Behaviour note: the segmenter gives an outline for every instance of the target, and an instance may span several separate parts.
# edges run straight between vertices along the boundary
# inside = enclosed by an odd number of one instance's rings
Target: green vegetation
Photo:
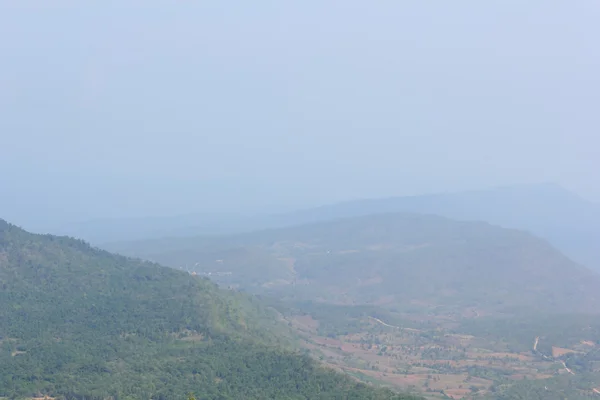
[[[600,206],[584,199],[555,184],[504,186],[487,190],[377,199],[367,199],[344,202],[277,215],[247,217],[237,216],[190,215],[166,219],[117,220],[101,223],[88,223],[71,232],[98,242],[134,240],[174,236],[181,237],[175,240],[158,240],[160,247],[175,249],[184,242],[183,236],[208,235],[221,235],[229,233],[255,231],[267,228],[277,228],[385,213],[408,213],[433,214],[459,220],[483,221],[509,228],[522,229],[548,240],[570,258],[596,271],[600,271],[600,248],[597,244],[597,239],[600,235]],[[135,243],[111,243],[110,248],[117,252],[134,250]],[[141,244],[142,254],[146,250]]]
[[[348,306],[305,302],[278,302],[270,299],[269,304],[281,311],[324,362],[345,367],[348,373],[366,382],[373,382],[410,389],[418,388],[432,398],[444,398],[443,393],[461,396],[468,390],[466,399],[593,398],[599,395],[600,382],[597,378],[600,371],[600,321],[596,315],[572,314],[532,314],[509,317],[485,317],[448,319],[443,315],[430,319],[371,305]]]
[[[548,356],[552,355],[552,346],[567,348],[571,348],[575,346],[580,346],[582,341],[589,341],[597,345],[600,338],[600,319],[597,315],[575,314],[562,314],[548,315],[527,314],[506,318],[481,318],[462,321],[458,331],[474,335],[485,339],[489,341],[500,342],[507,346],[507,350],[518,352],[528,351],[532,349],[535,337],[539,337],[539,342],[536,348],[540,353]]]
[[[599,345],[600,277],[568,259],[545,241],[521,231],[500,228],[485,223],[453,221],[436,216],[390,214],[353,218],[316,224],[212,238],[173,238],[119,245],[122,252],[161,262],[176,268],[187,267],[199,273],[211,273],[211,278],[223,285],[232,285],[260,295],[283,316],[305,341],[307,347],[325,363],[342,367],[350,374],[366,382],[376,382],[407,389],[417,387],[434,398],[465,396],[469,398],[548,398],[545,387],[554,387],[556,397],[599,396],[600,382],[594,378],[600,369],[597,349]]]
[[[209,281],[151,263],[133,260],[93,248],[81,241],[64,237],[30,234],[0,219],[0,397],[17,398],[48,396],[72,399],[186,399],[192,392],[195,399],[407,399],[412,397],[372,388],[319,366],[309,358],[281,348],[290,343],[275,313],[243,294],[221,290]]]
[[[500,228],[484,223],[454,221],[436,216],[389,214],[354,218],[316,224],[223,237],[170,239],[132,243],[128,249],[123,243],[119,248],[126,254],[133,254],[178,268],[189,267],[200,273],[216,272],[228,275],[215,275],[214,279],[225,285],[239,285],[246,290],[290,300],[316,300],[339,304],[383,304],[426,313],[448,314],[470,307],[493,313],[550,312],[596,312],[600,307],[600,277],[570,260],[544,241],[524,232]],[[242,261],[239,254],[251,254]]]
[[[599,394],[593,391],[591,383],[596,382],[600,382],[600,373],[591,373],[589,374],[582,374],[573,376],[569,374],[553,378],[540,380],[524,380],[506,387],[500,386],[495,388],[494,392],[486,397],[486,399],[495,400],[586,400],[598,398]]]
[[[317,333],[322,336],[334,337],[341,335],[364,332],[372,328],[374,322],[369,318],[378,318],[394,326],[401,326],[405,328],[416,328],[431,327],[431,325],[426,323],[416,323],[406,318],[402,318],[396,313],[386,308],[372,305],[358,305],[354,306],[329,304],[325,303],[317,303],[309,301],[280,301],[276,299],[270,298],[264,300],[264,303],[269,305],[287,317],[302,316],[308,315],[313,319],[318,322]]]

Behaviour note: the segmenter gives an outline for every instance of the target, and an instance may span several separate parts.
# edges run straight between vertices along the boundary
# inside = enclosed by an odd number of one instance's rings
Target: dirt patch
[[[341,349],[343,352],[352,353],[360,352],[360,346],[359,344],[351,343],[345,343],[341,345]]]
[[[405,387],[411,385],[422,385],[426,379],[426,375],[418,375],[412,374],[406,375],[396,374],[392,374],[388,376],[390,378],[389,381],[390,382],[401,387]]]
[[[457,338],[463,340],[470,340],[475,338],[475,336],[462,334],[445,334],[444,337]]]
[[[552,350],[552,356],[556,358],[556,357],[560,357],[567,354],[574,353],[578,353],[577,351],[565,348],[555,347],[553,345]]]
[[[524,361],[531,361],[532,357],[528,355],[520,353],[494,352],[496,353],[488,353],[486,354],[481,358],[486,359],[506,359]]]
[[[535,374],[533,378],[537,380],[549,379],[554,377],[554,375],[550,374]]]
[[[471,377],[469,383],[470,385],[487,387],[491,386],[493,383],[493,381],[488,379],[475,377]]]
[[[205,335],[189,335],[191,336],[186,336],[180,339],[183,341],[191,341],[189,342],[203,341],[205,337],[203,336]]]

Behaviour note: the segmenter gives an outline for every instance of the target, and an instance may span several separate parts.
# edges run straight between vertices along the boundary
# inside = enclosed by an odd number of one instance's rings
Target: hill
[[[509,228],[526,230],[547,240],[571,258],[591,268],[600,270],[600,248],[596,245],[600,239],[600,205],[586,200],[554,184],[539,184],[502,187],[486,190],[463,192],[352,201],[304,210],[280,216],[279,226],[322,221],[381,213],[400,212],[435,214],[454,219],[483,221]]]
[[[312,299],[341,304],[376,304],[452,311],[476,308],[483,312],[510,312],[527,309],[548,312],[596,312],[600,303],[600,276],[573,262],[545,241],[522,231],[501,228],[486,223],[454,221],[443,217],[411,214],[382,214],[223,237],[166,239],[132,243],[122,251],[179,268],[185,268],[210,276],[222,284],[238,286],[258,293],[275,295],[281,298]]]
[[[526,230],[547,240],[572,259],[593,269],[600,270],[600,247],[596,245],[600,239],[600,205],[585,200],[557,185],[548,184],[503,187],[477,191],[350,201],[292,212],[273,215],[188,215],[176,217],[127,220],[97,221],[60,228],[63,233],[84,237],[118,252],[124,245],[116,242],[175,236],[183,237],[203,235],[220,235],[286,227],[381,213],[393,213],[397,212],[435,214],[454,219],[483,221],[509,228]]]
[[[402,399],[410,397],[372,388],[318,365],[308,357],[280,348],[285,342],[274,314],[245,295],[219,289],[209,281],[151,263],[130,259],[93,248],[81,240],[47,235],[33,235],[0,219],[0,397],[18,398],[47,396],[72,399],[182,399],[191,391],[200,399]]]

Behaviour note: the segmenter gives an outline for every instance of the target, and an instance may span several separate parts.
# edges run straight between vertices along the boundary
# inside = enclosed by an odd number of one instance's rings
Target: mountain
[[[586,200],[554,184],[540,184],[503,187],[487,190],[465,192],[351,201],[281,215],[280,226],[299,224],[380,213],[401,212],[435,214],[454,219],[483,221],[509,228],[526,230],[548,240],[571,258],[591,268],[600,270],[600,248],[597,244],[600,240],[600,205]]]
[[[190,215],[166,218],[152,218],[129,220],[98,221],[66,227],[60,231],[66,234],[80,236],[98,243],[109,249],[120,250],[120,244],[114,242],[139,240],[172,236],[222,235],[271,228],[278,228],[373,214],[400,212],[434,214],[454,219],[484,221],[505,227],[529,231],[549,241],[572,259],[593,269],[600,270],[600,217],[600,205],[587,201],[557,185],[551,184],[511,186],[485,190],[465,192],[351,201],[293,212],[270,215]]]
[[[287,341],[276,315],[246,295],[218,289],[212,282],[173,269],[112,254],[92,247],[80,240],[49,235],[34,235],[0,219],[0,380],[0,397],[17,398],[48,396],[69,399],[182,399],[192,392],[200,399],[406,399],[410,397],[370,387],[318,365],[310,358],[283,348]]]
[[[222,284],[238,286],[257,293],[274,295],[281,298],[312,299],[341,304],[382,304],[398,307],[417,307],[453,311],[475,308],[482,312],[510,312],[527,309],[548,312],[596,312],[600,303],[600,276],[569,259],[544,240],[522,231],[507,229],[480,222],[464,222],[431,215],[393,213],[365,216],[230,236],[162,239],[132,243],[120,251],[210,276]]]

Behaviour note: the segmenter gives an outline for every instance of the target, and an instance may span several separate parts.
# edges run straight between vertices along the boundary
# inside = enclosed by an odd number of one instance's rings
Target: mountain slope
[[[274,316],[244,295],[219,290],[213,283],[159,265],[132,260],[93,248],[81,241],[63,237],[30,234],[0,219],[0,397],[16,398],[48,395],[61,398],[170,399],[182,398],[193,391],[198,399],[307,399],[312,398],[399,399],[407,397],[373,389],[318,366],[311,359],[263,344],[278,342],[277,327]]]
[[[600,276],[571,261],[545,241],[523,232],[501,228],[484,223],[454,221],[442,217],[411,214],[382,214],[218,238],[191,238],[137,242],[129,250],[137,255],[176,267],[186,267],[212,276],[223,284],[238,285],[257,292],[307,299],[316,297],[326,301],[351,304],[426,304],[430,307],[442,306],[463,307],[475,306],[492,311],[506,311],[526,307],[550,312],[595,311],[600,304]]]
[[[477,191],[350,201],[296,212],[280,216],[279,225],[290,225],[330,220],[334,218],[343,218],[380,213],[401,212],[435,214],[455,219],[483,221],[509,228],[526,230],[548,240],[571,258],[591,268],[600,270],[600,247],[596,245],[600,239],[600,205],[587,201],[557,185],[551,184],[512,186]]]
[[[247,217],[192,215],[184,217],[144,221],[150,226],[143,232],[127,234],[135,224],[128,221],[113,221],[102,225],[94,224],[72,228],[68,232],[83,232],[84,236],[101,242],[145,239],[169,236],[191,236],[205,234],[230,234],[268,228],[278,228],[374,214],[400,212],[434,214],[461,220],[479,220],[510,228],[527,230],[549,241],[572,259],[591,268],[600,270],[600,248],[597,244],[600,240],[600,205],[585,200],[556,185],[542,184],[507,187],[477,191],[350,201],[341,203],[276,215]],[[103,246],[118,252],[127,246],[119,243],[111,243]],[[94,236],[101,228],[110,231],[113,236]]]

